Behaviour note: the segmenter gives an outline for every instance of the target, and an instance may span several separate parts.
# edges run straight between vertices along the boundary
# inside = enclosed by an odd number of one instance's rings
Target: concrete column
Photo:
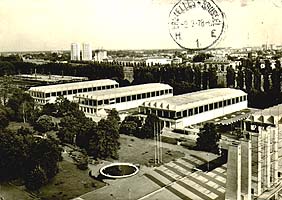
[[[262,149],[261,132],[257,133],[254,133],[250,132],[251,136],[252,148],[252,187],[254,191],[254,195],[258,197],[261,193],[261,174],[262,158],[261,160],[262,151],[261,153]]]
[[[273,130],[273,158],[274,159],[273,164],[273,173],[272,175],[273,179],[273,183],[275,186],[278,182],[278,168],[279,164],[278,159],[278,130]]]
[[[251,171],[252,165],[252,157],[251,150],[252,152],[251,145],[251,141],[249,140],[241,139],[241,184],[242,200],[251,200],[251,189],[252,175]]]
[[[229,146],[228,151],[228,156],[227,171],[226,190],[225,199],[228,200],[241,200],[241,145],[238,143],[234,142]]]
[[[265,147],[266,155],[264,156],[266,156],[265,160],[266,158],[265,172],[266,172],[265,176],[265,180],[264,184],[266,188],[270,188],[271,184],[270,186],[270,179],[271,173],[270,175],[271,164],[270,145],[270,137],[271,133],[269,131],[265,131],[265,145],[264,143]]]

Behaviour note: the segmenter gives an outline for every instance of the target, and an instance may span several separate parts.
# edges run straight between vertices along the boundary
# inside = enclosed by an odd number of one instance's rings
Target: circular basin
[[[107,165],[103,167],[100,169],[100,173],[104,176],[110,178],[115,178],[113,179],[120,178],[124,178],[132,176],[138,173],[139,169],[135,165],[128,163],[114,163]]]

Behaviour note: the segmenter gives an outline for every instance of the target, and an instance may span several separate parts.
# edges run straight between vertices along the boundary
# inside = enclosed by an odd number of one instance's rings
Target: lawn
[[[119,152],[119,161],[122,162],[128,162],[136,164],[150,166],[154,163],[155,151],[154,141],[149,139],[141,139],[134,137],[125,135],[121,135],[120,138],[120,142],[121,144]],[[173,160],[184,156],[184,153],[177,151],[171,150],[166,148],[162,148],[162,155],[163,163],[167,163]]]
[[[64,200],[71,199],[104,186],[105,183],[98,181],[94,179],[89,176],[89,171],[87,170],[83,171],[78,169],[75,165],[67,161],[63,161],[59,163],[60,167],[60,171],[50,183],[45,186],[41,188],[37,194],[42,200]]]

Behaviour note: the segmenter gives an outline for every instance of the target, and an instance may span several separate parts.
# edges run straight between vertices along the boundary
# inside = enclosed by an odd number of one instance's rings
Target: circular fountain
[[[101,168],[100,170],[100,174],[108,178],[118,179],[119,178],[124,178],[132,176],[137,174],[139,171],[138,167],[130,163],[114,163],[107,165]]]

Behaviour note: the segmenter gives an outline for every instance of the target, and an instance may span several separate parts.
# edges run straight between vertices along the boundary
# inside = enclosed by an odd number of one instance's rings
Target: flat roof
[[[161,83],[146,83],[148,84],[144,84],[131,86],[116,88],[106,90],[96,91],[84,93],[80,93],[75,96],[84,98],[97,100],[98,99],[109,99],[119,97],[127,96],[135,94],[139,94],[144,93],[156,91],[169,89],[173,89],[170,85]]]
[[[228,88],[217,88],[213,89],[203,90],[200,91],[184,94],[171,97],[164,98],[164,99],[148,101],[143,103],[142,105],[148,107],[153,107],[166,110],[172,110],[179,111],[204,105],[214,102],[218,101],[222,101],[222,100],[246,95],[248,94],[243,91],[238,89]]]
[[[78,82],[59,84],[51,85],[32,87],[28,90],[31,91],[35,91],[48,93],[49,92],[54,92],[68,90],[76,89],[81,88],[95,87],[100,86],[117,84],[119,83],[115,81],[110,79],[100,79],[102,80],[98,80],[86,81]]]

